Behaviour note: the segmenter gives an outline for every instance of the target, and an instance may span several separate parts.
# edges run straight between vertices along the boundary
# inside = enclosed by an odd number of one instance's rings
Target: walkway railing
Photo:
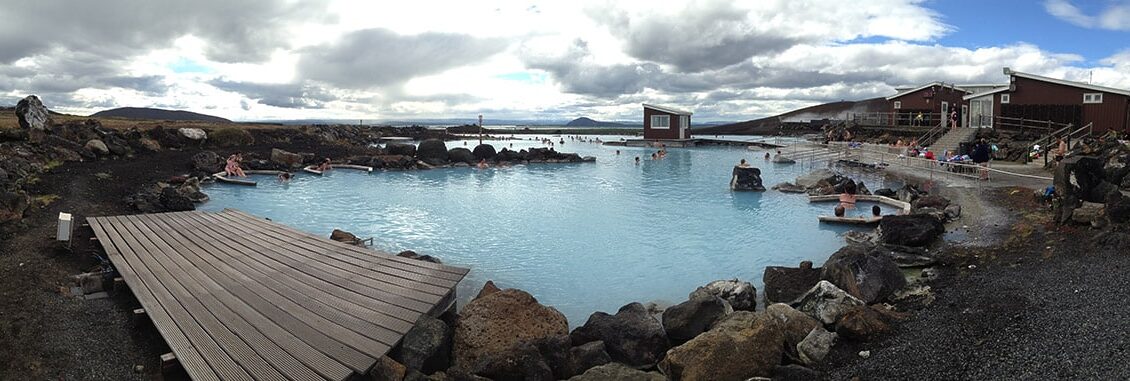
[[[992,168],[991,161],[983,165],[957,162],[947,162],[917,157],[912,157],[906,154],[907,147],[896,147],[866,143],[830,142],[829,146],[842,152],[844,158],[854,158],[862,163],[868,161],[865,153],[878,157],[878,162],[918,171],[926,171],[932,180],[936,175],[946,177],[959,178],[977,181],[978,186],[983,181],[991,183],[994,176],[1009,176],[1047,181],[1053,181],[1051,177],[1018,173]]]
[[[921,136],[917,140],[919,146],[928,146],[932,144],[942,135],[944,135],[944,132],[948,130],[944,124],[940,122],[935,126],[933,127]]]

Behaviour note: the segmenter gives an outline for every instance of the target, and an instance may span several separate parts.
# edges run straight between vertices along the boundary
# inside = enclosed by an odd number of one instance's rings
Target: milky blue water
[[[813,169],[808,166],[769,163],[758,153],[739,147],[670,148],[666,159],[650,160],[651,149],[604,146],[568,141],[555,149],[598,158],[596,163],[523,165],[482,170],[467,168],[371,173],[336,169],[321,177],[301,174],[285,185],[268,176],[258,176],[257,188],[217,183],[203,189],[211,198],[201,210],[235,208],[326,237],[336,227],[365,238],[374,236],[376,248],[395,253],[407,249],[441,258],[445,263],[473,269],[458,291],[461,298],[472,297],[488,278],[501,287],[521,288],[564,313],[572,326],[581,325],[593,311],[613,311],[632,301],[680,302],[697,287],[714,280],[736,278],[752,282],[760,289],[763,267],[777,265],[795,266],[804,259],[820,264],[844,243],[841,235],[849,227],[819,224],[816,215],[831,214],[832,204],[810,204],[803,195],[768,192],[731,192],[728,187],[733,165],[743,158],[761,168],[765,186],[791,180]],[[543,145],[532,141],[494,141],[496,147],[513,145],[517,149]],[[884,186],[882,179],[870,175],[865,182],[871,190]],[[858,213],[870,212],[870,205],[862,204]],[[635,156],[642,157],[639,166],[632,161]],[[449,149],[464,143],[448,142]]]

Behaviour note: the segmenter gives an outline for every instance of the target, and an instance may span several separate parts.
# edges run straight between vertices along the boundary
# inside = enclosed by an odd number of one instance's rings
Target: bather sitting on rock
[[[225,169],[225,175],[230,176],[247,177],[241,167],[242,156],[240,152],[235,152],[227,158]]]

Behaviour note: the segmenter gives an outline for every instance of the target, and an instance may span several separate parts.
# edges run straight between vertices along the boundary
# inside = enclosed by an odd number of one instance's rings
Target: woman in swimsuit
[[[247,177],[240,165],[242,160],[241,152],[236,152],[229,156],[226,162],[225,171],[226,175],[230,176]]]
[[[849,181],[844,184],[844,191],[839,197],[840,206],[842,206],[846,209],[854,209],[856,202],[856,192],[857,190],[854,182]]]

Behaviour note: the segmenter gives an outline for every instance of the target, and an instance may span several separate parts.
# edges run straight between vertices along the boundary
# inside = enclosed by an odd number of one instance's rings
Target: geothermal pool
[[[832,204],[809,204],[803,194],[732,192],[728,187],[732,168],[742,157],[761,169],[766,188],[809,172],[810,166],[767,163],[763,152],[734,147],[671,148],[666,159],[650,161],[652,149],[604,146],[594,143],[569,142],[554,149],[598,158],[596,163],[521,165],[483,170],[464,168],[395,172],[335,170],[322,177],[301,174],[285,185],[268,176],[259,176],[257,188],[217,183],[204,189],[211,199],[199,208],[205,210],[239,209],[325,237],[336,227],[365,238],[374,237],[375,248],[394,253],[409,250],[438,257],[446,263],[473,269],[457,290],[462,302],[473,296],[487,279],[501,287],[522,289],[564,313],[572,326],[580,326],[593,311],[613,312],[631,301],[679,303],[695,288],[714,280],[736,278],[754,283],[760,292],[763,267],[775,265],[795,266],[804,259],[820,264],[844,243],[841,234],[851,228],[817,223],[816,215],[831,214]],[[538,141],[487,141],[497,148],[514,144],[514,149],[543,146]],[[881,177],[856,174],[872,190],[887,186]],[[871,205],[863,204],[852,214],[869,213]],[[463,141],[447,142],[448,148],[462,147]],[[639,166],[632,163],[635,156],[642,157]]]

